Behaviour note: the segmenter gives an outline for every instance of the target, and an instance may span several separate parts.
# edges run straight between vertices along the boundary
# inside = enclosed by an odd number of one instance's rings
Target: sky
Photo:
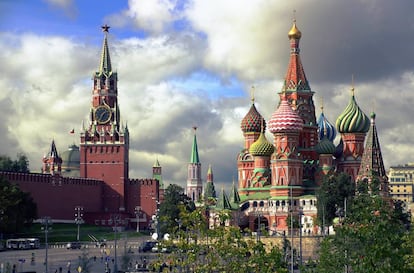
[[[287,34],[295,17],[302,36],[300,43],[302,62],[314,96],[317,118],[323,103],[325,115],[333,125],[350,100],[352,77],[357,102],[365,114],[376,111],[376,123],[384,161],[386,167],[414,162],[414,124],[411,119],[414,115],[414,53],[414,0],[362,0],[336,1],[327,0],[289,1],[267,0],[120,0],[116,1],[88,0],[0,0],[0,153],[15,158],[19,152],[28,155],[31,171],[40,171],[42,158],[54,139],[60,154],[73,143],[79,145],[79,130],[83,121],[87,121],[91,101],[92,75],[98,68],[103,38],[100,26],[107,24],[111,26],[108,37],[112,66],[118,73],[118,89],[121,117],[128,125],[130,133],[130,178],[151,178],[153,164],[157,158],[162,166],[164,183],[185,186],[187,177],[187,165],[190,160],[193,135],[193,126],[197,126],[197,139],[204,182],[211,163],[216,188],[230,185],[237,176],[237,155],[244,145],[240,122],[250,107],[253,85],[256,108],[267,121],[276,108],[288,64],[290,48]],[[272,136],[267,132],[267,140],[272,141]],[[68,134],[75,127],[75,136]]]

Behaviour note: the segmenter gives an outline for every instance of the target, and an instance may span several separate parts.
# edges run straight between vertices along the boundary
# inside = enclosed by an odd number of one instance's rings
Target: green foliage
[[[347,217],[335,229],[336,234],[328,237],[322,242],[321,247],[320,260],[317,268],[317,272],[332,272],[375,273],[382,272],[386,273],[391,272],[414,272],[412,265],[406,262],[407,256],[412,255],[412,250],[403,243],[407,240],[406,231],[406,226],[404,222],[405,215],[398,206],[394,206],[390,200],[381,197],[377,195],[372,195],[366,191],[361,192],[353,200],[349,207]],[[359,187],[367,189],[367,185],[363,181]],[[348,271],[344,270],[348,267]]]
[[[190,212],[195,210],[195,206],[191,199],[186,195],[184,193],[184,189],[176,184],[172,184],[167,187],[164,193],[164,201],[160,204],[159,209],[160,230],[162,234],[168,233],[172,233],[177,230],[179,225],[180,213],[182,210]],[[184,228],[186,226],[183,224]]]
[[[23,154],[18,154],[16,160],[13,160],[9,157],[4,155],[0,155],[0,171],[19,172],[28,173],[29,171],[29,162],[27,157]]]
[[[2,220],[0,223],[0,232],[5,233],[13,233],[21,231],[24,227],[24,225],[30,225],[37,216],[37,207],[29,193],[22,192],[18,186],[19,185],[12,184],[4,177],[0,175],[0,217]]]
[[[404,259],[406,263],[410,268],[414,268],[414,229],[410,229],[409,233],[406,236],[403,245],[403,247],[408,249],[409,253],[410,254],[405,255]]]
[[[247,273],[256,272],[271,273],[278,272],[282,273],[287,272],[287,265],[284,258],[283,252],[276,246],[271,246],[265,247],[264,244],[249,237],[243,237],[241,230],[237,227],[231,227],[219,226],[214,229],[208,229],[203,208],[199,208],[191,212],[182,209],[180,216],[183,222],[186,226],[186,231],[179,234],[172,240],[162,242],[167,248],[174,249],[167,257],[163,255],[155,262],[154,269],[159,270],[160,266],[165,262],[172,267],[173,272],[234,272]]]
[[[336,174],[325,176],[319,189],[317,193],[317,197],[318,201],[317,205],[318,213],[318,217],[317,221],[321,226],[325,225],[326,226],[331,225],[333,220],[337,215],[338,210],[345,211],[345,203],[351,201],[355,193],[355,187],[349,176],[345,172],[340,174]]]

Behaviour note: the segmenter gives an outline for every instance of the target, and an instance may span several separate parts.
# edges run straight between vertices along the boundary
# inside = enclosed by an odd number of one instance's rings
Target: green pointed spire
[[[232,192],[230,198],[231,203],[238,204],[239,204],[241,200],[240,199],[240,198],[237,188],[236,189],[234,178],[233,179]]]
[[[158,159],[158,157],[157,157],[154,163],[153,168],[153,178],[158,180],[161,189],[164,189],[164,187],[162,175],[162,169]]]
[[[222,209],[226,209],[231,210],[232,208],[231,204],[227,195],[226,194],[224,190],[224,188],[222,188],[221,194],[216,205],[217,208]]]
[[[107,37],[108,31],[110,27],[107,25],[105,25],[101,27],[103,31],[105,36],[104,37],[103,45],[102,49],[101,58],[99,69],[99,73],[102,74],[108,74],[112,72],[112,68],[111,63],[108,46]]]
[[[193,127],[194,131],[194,135],[192,149],[191,154],[190,163],[200,163],[198,152],[197,142],[196,133],[197,127]]]
[[[153,167],[161,167],[160,163],[159,162],[158,157],[157,157],[154,163]]]
[[[205,200],[209,200],[210,198],[214,199],[216,198],[216,194],[215,187],[213,183],[214,182],[209,182],[205,184],[207,185],[206,186],[204,194]]]

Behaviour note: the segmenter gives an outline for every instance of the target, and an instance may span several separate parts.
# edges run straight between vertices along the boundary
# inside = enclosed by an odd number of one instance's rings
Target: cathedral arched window
[[[254,201],[253,203],[253,207],[257,207],[258,203],[257,205],[257,201]]]

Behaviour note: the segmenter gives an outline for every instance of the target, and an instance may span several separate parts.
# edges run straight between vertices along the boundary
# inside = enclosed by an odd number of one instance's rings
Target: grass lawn
[[[76,224],[69,224],[55,223],[51,225],[48,234],[48,242],[52,243],[59,242],[67,242],[76,241],[78,228]],[[110,227],[106,227],[93,225],[81,224],[80,227],[80,240],[85,242],[93,240],[87,235],[92,235],[99,240],[101,239],[105,239],[109,241],[114,239],[114,230]],[[45,233],[42,225],[38,223],[34,224],[23,232],[12,236],[5,236],[12,238],[28,238],[32,237],[40,239],[41,243],[44,243]],[[130,238],[142,236],[143,235],[148,235],[144,233],[138,233],[134,230],[127,230],[117,233],[117,239],[125,237]]]

